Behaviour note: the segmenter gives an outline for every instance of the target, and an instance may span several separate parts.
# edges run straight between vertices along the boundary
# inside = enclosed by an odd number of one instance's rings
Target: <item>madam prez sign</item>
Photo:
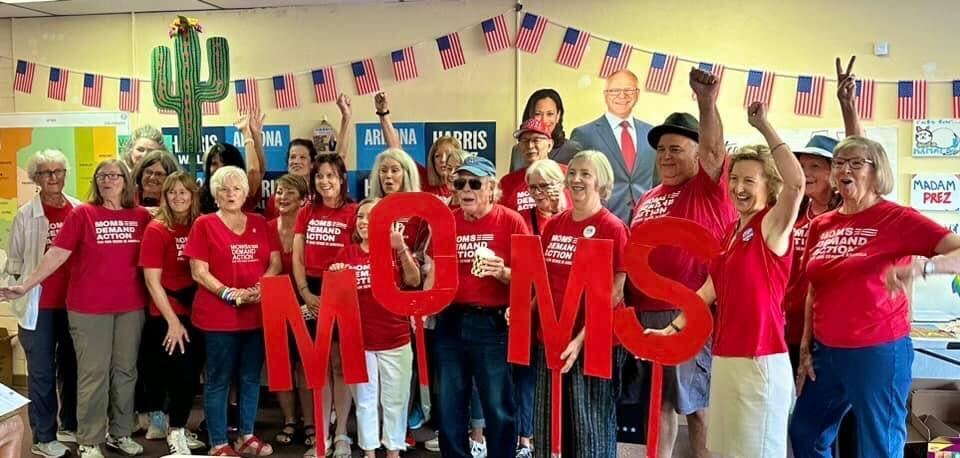
[[[920,211],[960,211],[960,196],[958,196],[958,188],[960,188],[960,175],[937,174],[935,175],[915,175],[911,178],[910,195],[910,206]]]

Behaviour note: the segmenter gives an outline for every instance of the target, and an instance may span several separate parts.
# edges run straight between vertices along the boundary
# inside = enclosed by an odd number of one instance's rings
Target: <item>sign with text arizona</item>
[[[914,175],[911,180],[910,205],[917,210],[930,211],[960,211],[960,198],[957,194],[960,183],[960,175],[937,174],[939,175]]]
[[[960,155],[960,119],[943,119],[941,120],[915,120],[914,123],[912,157],[952,157]]]
[[[266,161],[266,172],[273,172],[286,173],[286,149],[291,139],[289,125],[265,125],[263,134],[264,140],[264,153]],[[245,144],[241,132],[232,126],[205,126],[202,131],[203,151],[198,154],[197,164],[203,164],[204,154],[215,143],[228,143],[232,144],[245,154]],[[161,129],[168,147],[176,156],[181,166],[185,167],[189,166],[189,156],[180,150],[179,139],[179,127],[171,127]],[[202,176],[202,166],[198,174],[198,176]]]
[[[426,165],[426,155],[435,140],[443,136],[451,136],[459,140],[464,150],[486,158],[496,164],[496,122],[483,121],[481,122],[410,122],[394,123],[403,148],[413,159],[422,165]],[[357,151],[357,170],[370,170],[376,156],[386,148],[386,142],[379,123],[356,123]]]

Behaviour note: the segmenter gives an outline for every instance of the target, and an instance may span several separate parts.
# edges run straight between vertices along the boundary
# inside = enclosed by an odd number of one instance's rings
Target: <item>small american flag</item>
[[[952,83],[952,95],[953,117],[956,118],[960,118],[960,80],[953,80]]]
[[[202,102],[201,109],[203,115],[219,115],[219,106],[218,102]]]
[[[393,66],[394,73],[396,81],[402,81],[418,78],[418,70],[413,47],[408,47],[401,50],[396,50],[391,53],[391,59]]]
[[[379,92],[380,88],[373,60],[369,58],[361,61],[353,62],[351,65],[358,94],[362,95]]]
[[[824,89],[825,81],[823,77],[819,76],[798,76],[797,89],[795,100],[795,114],[809,116],[821,116],[823,104]]]
[[[157,110],[159,114],[168,115],[172,115],[176,113],[173,110],[164,108],[159,108],[158,106]]]
[[[259,95],[256,78],[249,78],[242,80],[234,80],[237,103],[237,108],[240,113],[254,113],[260,111],[259,100]]]
[[[66,99],[66,93],[69,71],[61,68],[51,67],[49,75],[48,92],[48,98],[63,101]]]
[[[465,56],[459,38],[458,31],[436,39],[444,70],[448,70],[460,66],[465,65]]]
[[[858,117],[865,120],[869,120],[873,119],[874,109],[875,83],[872,79],[869,80],[855,80],[855,90],[856,108]]]
[[[927,89],[925,80],[915,80],[911,81],[898,81],[898,104],[897,115],[898,119],[902,120],[925,119],[927,112]]]
[[[16,91],[27,93],[31,93],[35,72],[35,63],[22,60],[18,60],[16,66],[14,89]]]
[[[755,70],[750,70],[748,73],[746,88],[744,99],[744,107],[748,107],[753,102],[758,101],[765,105],[769,106],[771,101],[774,79],[775,81],[775,73]]]
[[[674,76],[677,60],[676,56],[657,53],[652,55],[649,71],[646,82],[645,87],[647,91],[665,94],[669,92]]]
[[[322,69],[314,70],[311,73],[315,97],[317,103],[329,103],[335,101],[338,93],[334,73],[332,67],[327,67]]]
[[[497,52],[510,47],[510,42],[505,20],[503,14],[494,18],[488,19],[482,22],[481,25],[485,41],[486,47],[489,53]]]
[[[84,106],[92,107],[101,108],[103,83],[103,75],[85,73],[84,76],[82,102]]]
[[[139,108],[140,80],[135,78],[121,78],[119,86],[119,110],[127,112],[138,112]]]
[[[547,18],[529,13],[525,13],[520,25],[517,36],[516,45],[517,49],[532,53],[537,53],[544,34],[547,23]]]
[[[568,27],[565,33],[560,50],[557,57],[557,63],[573,68],[579,68],[587,45],[589,41],[590,37],[589,33],[574,28]]]
[[[700,62],[698,65],[698,69],[702,71],[707,72],[711,74],[717,79],[718,83],[722,82],[723,75],[724,71],[724,66],[721,64]],[[693,93],[692,97],[695,101],[697,96]]]
[[[272,80],[274,91],[276,108],[282,110],[296,108],[299,106],[294,76],[290,73],[285,74],[274,76]]]
[[[600,78],[606,78],[618,71],[627,67],[633,50],[632,46],[613,41],[610,41],[603,59],[600,74]]]

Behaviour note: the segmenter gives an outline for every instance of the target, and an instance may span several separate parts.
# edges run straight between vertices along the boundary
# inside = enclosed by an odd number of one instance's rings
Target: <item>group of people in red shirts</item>
[[[207,446],[185,426],[203,376],[203,408],[210,456],[271,455],[274,447],[254,434],[264,359],[260,278],[290,274],[310,330],[315,329],[324,272],[351,269],[356,276],[368,383],[346,385],[336,345],[318,419],[300,367],[295,366],[299,390],[277,394],[285,422],[273,444],[305,443],[315,457],[318,439],[337,458],[351,456],[348,420],[355,404],[358,446],[370,458],[382,447],[391,458],[412,445],[409,433],[434,416],[439,435],[425,446],[452,457],[546,457],[554,447],[575,456],[616,456],[617,406],[643,378],[647,366],[617,348],[612,380],[583,373],[583,315],[559,358],[563,374],[563,444],[550,444],[551,377],[542,338],[535,341],[530,367],[507,363],[512,236],[531,234],[541,237],[554,307],[562,304],[580,239],[613,241],[613,272],[610,307],[632,307],[650,336],[684,333],[688,318],[676,306],[645,295],[626,278],[624,258],[629,228],[666,216],[694,221],[718,239],[722,254],[707,264],[679,248],[658,247],[649,256],[653,271],[694,291],[716,316],[712,338],[694,359],[665,371],[659,457],[672,456],[679,415],[686,415],[695,456],[766,457],[827,457],[842,418],[852,410],[861,456],[900,456],[905,438],[906,397],[911,378],[912,349],[906,288],[915,278],[960,271],[960,238],[912,209],[884,199],[895,179],[883,146],[862,136],[854,105],[854,76],[837,61],[838,93],[848,137],[839,141],[818,135],[795,152],[780,139],[759,102],[748,107],[748,121],[767,142],[727,152],[717,101],[719,81],[696,68],[688,76],[700,114],[674,113],[656,127],[631,119],[639,90],[636,76],[625,70],[610,76],[603,91],[609,112],[565,138],[562,101],[555,90],[538,90],[527,103],[513,153],[515,170],[499,179],[493,162],[464,151],[453,136],[436,139],[422,168],[405,152],[393,127],[386,94],[377,94],[374,104],[388,143],[372,166],[367,197],[356,203],[348,194],[344,139],[335,145],[296,138],[288,147],[288,173],[279,179],[263,215],[251,211],[263,177],[262,116],[245,116],[240,125],[248,155],[244,158],[233,145],[217,144],[206,154],[203,184],[177,167],[154,130],[135,137],[123,159],[103,161],[95,168],[90,199],[84,203],[62,193],[69,162],[55,149],[36,153],[27,167],[40,192],[16,214],[5,271],[13,280],[0,294],[12,301],[28,362],[34,454],[56,458],[70,453],[63,442],[77,442],[81,458],[101,457],[101,444],[130,456],[143,453],[133,438],[136,411],[148,415],[147,439],[165,438],[173,454]],[[454,214],[459,287],[452,304],[420,324],[388,311],[370,292],[369,216],[381,198],[404,192],[428,192],[443,200]],[[406,289],[430,289],[435,282],[430,227],[417,217],[395,221],[391,238],[396,285]],[[431,390],[415,389],[415,358],[430,358]],[[427,355],[414,354],[411,326],[428,328]],[[337,100],[347,127],[351,113],[350,100]]]

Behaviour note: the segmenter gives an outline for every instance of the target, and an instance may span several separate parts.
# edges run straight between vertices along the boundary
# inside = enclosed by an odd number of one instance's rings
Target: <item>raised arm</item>
[[[381,92],[375,95],[375,105],[377,114],[380,120],[381,127],[383,131],[387,148],[403,148],[399,136],[394,127],[390,116],[389,103],[385,92]]]
[[[852,56],[848,64],[845,72],[843,71],[840,57],[835,58],[838,89],[837,94],[844,122],[846,136],[863,136],[863,131],[858,118],[855,101],[856,91],[856,78],[852,70],[856,57]]]
[[[235,125],[241,132],[244,138],[244,146],[247,153],[245,158],[249,189],[248,196],[255,196],[259,199],[260,188],[265,171],[265,159],[263,147],[263,122],[265,115],[258,112],[243,115]],[[249,144],[252,144],[252,150],[245,147]]]
[[[767,110],[765,105],[759,102],[753,102],[748,109],[748,122],[763,135],[769,146],[776,166],[784,184],[776,202],[761,223],[761,229],[765,242],[769,248],[777,254],[783,256],[789,249],[792,230],[804,192],[805,180],[803,172],[799,162],[789,146],[784,142],[770,124],[767,118]]]
[[[727,155],[721,119],[717,107],[717,98],[719,87],[719,81],[713,74],[692,67],[689,77],[690,85],[696,95],[699,109],[699,139],[698,158],[701,166],[715,182],[719,180],[722,173],[723,165]]]
[[[346,163],[350,146],[349,142],[350,136],[350,127],[352,119],[352,110],[351,101],[349,97],[341,93],[337,100],[337,105],[341,113],[341,121],[340,128],[337,140],[336,151]]]

